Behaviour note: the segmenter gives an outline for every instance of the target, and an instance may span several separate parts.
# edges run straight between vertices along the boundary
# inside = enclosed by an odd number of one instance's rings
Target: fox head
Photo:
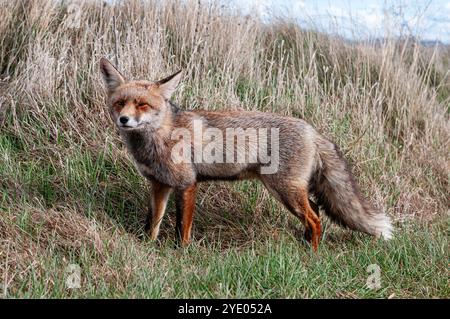
[[[148,81],[127,81],[123,75],[106,59],[102,58],[100,61],[100,67],[102,75],[108,91],[108,105],[112,119],[121,130],[129,130],[146,127],[157,129],[164,123],[167,113],[170,109],[169,99],[177,87],[181,77],[181,71],[159,81],[154,82]]]

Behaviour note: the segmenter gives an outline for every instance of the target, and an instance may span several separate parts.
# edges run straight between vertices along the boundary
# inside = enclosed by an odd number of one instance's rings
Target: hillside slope
[[[265,25],[256,18],[229,12],[214,5],[206,6],[197,1],[126,1],[116,6],[95,2],[64,4],[49,0],[21,1],[14,2],[1,0],[0,21],[0,278],[5,296],[36,297],[347,297],[446,297],[450,295],[446,276],[448,256],[449,130],[450,82],[448,76],[450,53],[448,48],[435,49],[422,46],[411,40],[376,43],[349,43],[341,39],[302,29],[284,18]],[[156,80],[180,68],[185,72],[183,82],[174,99],[185,108],[225,109],[230,108],[269,111],[303,118],[339,145],[352,164],[359,183],[369,199],[394,219],[398,233],[391,243],[379,243],[366,236],[340,229],[328,223],[318,256],[314,256],[301,240],[302,226],[278,205],[259,184],[253,182],[206,184],[201,188],[194,225],[194,245],[186,250],[173,249],[174,204],[170,203],[162,228],[162,244],[158,245],[141,238],[148,200],[146,196],[147,185],[134,168],[109,118],[104,102],[105,94],[97,62],[103,55],[118,60],[119,68],[129,77]],[[366,266],[377,263],[383,271],[382,289],[372,290],[365,288]],[[77,289],[66,289],[72,263],[81,268],[81,286]]]

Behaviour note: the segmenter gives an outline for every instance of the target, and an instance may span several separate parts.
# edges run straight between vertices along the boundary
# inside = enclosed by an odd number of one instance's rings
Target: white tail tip
[[[376,231],[377,237],[383,238],[385,240],[389,240],[393,238],[393,227],[389,218],[389,217],[383,214],[376,221],[373,225],[375,227]]]

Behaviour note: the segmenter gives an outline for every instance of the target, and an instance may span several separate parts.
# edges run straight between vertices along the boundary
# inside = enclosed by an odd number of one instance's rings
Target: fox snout
[[[113,118],[117,126],[124,129],[135,128],[141,125],[144,121],[146,117],[144,110],[140,110],[140,107],[136,105],[131,100],[126,102],[122,102],[116,103],[113,112]]]
[[[119,116],[117,121],[117,125],[122,128],[132,128],[137,127],[140,123],[133,117],[131,117],[126,115],[122,115],[120,116]]]
[[[129,119],[129,117],[125,116],[121,116],[119,119],[120,123],[125,125],[125,123],[126,125]]]

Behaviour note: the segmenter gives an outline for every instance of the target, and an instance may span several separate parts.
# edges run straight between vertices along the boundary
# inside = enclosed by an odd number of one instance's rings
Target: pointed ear
[[[113,92],[117,87],[125,83],[125,79],[121,73],[105,58],[101,58],[100,61],[100,67],[103,78],[109,93]]]
[[[161,94],[164,98],[168,100],[176,89],[180,81],[181,77],[181,70],[177,72],[168,77],[158,81],[155,83],[157,84]]]

